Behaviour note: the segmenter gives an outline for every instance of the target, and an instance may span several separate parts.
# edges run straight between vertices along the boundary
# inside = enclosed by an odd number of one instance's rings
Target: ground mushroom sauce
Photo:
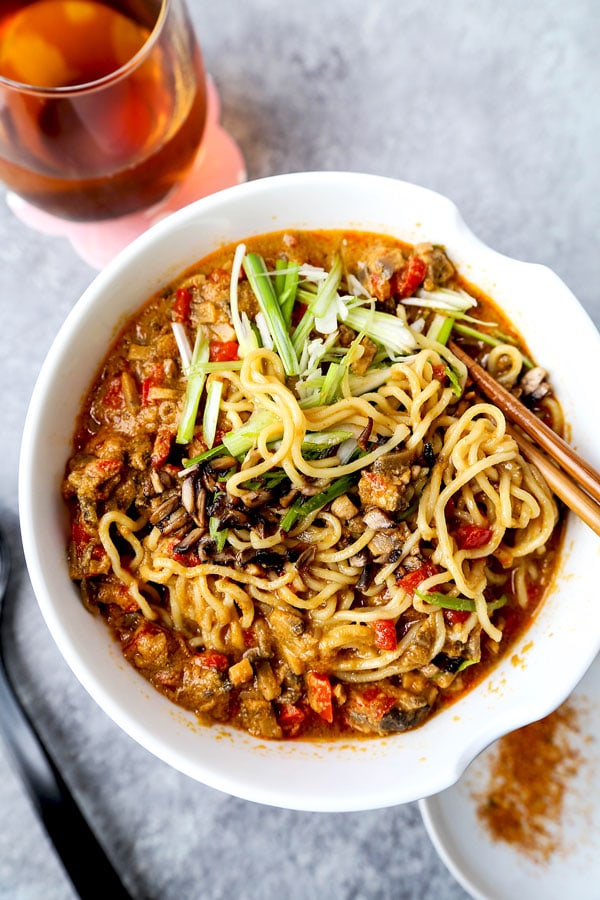
[[[500,410],[481,396],[447,343],[451,336],[557,432],[562,430],[562,414],[544,370],[532,363],[522,340],[492,302],[462,280],[443,248],[424,243],[412,247],[386,236],[348,231],[291,232],[260,236],[215,252],[156,295],[131,319],[110,349],[83,406],[62,490],[71,513],[70,573],[89,609],[101,613],[117,637],[127,660],[161,692],[205,721],[233,724],[261,738],[330,737],[342,734],[385,735],[416,727],[475,684],[505,652],[535,614],[556,565],[561,528],[558,507],[540,473],[522,457]]]
[[[505,736],[494,746],[486,789],[476,795],[478,817],[495,840],[503,841],[536,862],[547,862],[562,844],[560,832],[563,817],[566,795],[583,761],[582,754],[575,744],[579,731],[578,711],[572,702],[567,702],[549,716]]]

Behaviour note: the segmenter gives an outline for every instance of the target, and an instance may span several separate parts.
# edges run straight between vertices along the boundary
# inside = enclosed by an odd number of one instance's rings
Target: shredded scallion
[[[188,377],[182,412],[176,438],[177,443],[186,444],[192,439],[201,396],[204,386],[206,375],[199,364],[209,361],[209,341],[201,324],[197,332],[191,361],[188,373]]]

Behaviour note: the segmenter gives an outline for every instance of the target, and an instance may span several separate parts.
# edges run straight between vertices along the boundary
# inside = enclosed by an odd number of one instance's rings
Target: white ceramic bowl
[[[72,310],[48,354],[33,395],[24,433],[20,471],[20,515],[28,569],[43,615],[61,652],[82,684],[119,726],[155,755],[195,779],[236,796],[277,806],[318,811],[340,811],[384,807],[431,795],[454,783],[474,757],[494,739],[551,711],[570,693],[600,648],[600,604],[597,596],[598,538],[571,516],[559,574],[540,614],[516,649],[469,695],[416,730],[391,737],[351,743],[266,742],[221,726],[199,727],[193,716],[171,705],[125,663],[103,623],[86,612],[68,575],[65,559],[67,521],[59,490],[80,403],[117,329],[154,292],[188,266],[222,244],[256,234],[287,228],[353,228],[392,234],[410,243],[426,240],[445,245],[462,274],[496,299],[526,338],[535,357],[550,370],[579,451],[599,464],[600,437],[595,380],[587,376],[600,357],[600,339],[592,323],[564,284],[549,269],[508,259],[487,247],[469,231],[453,204],[438,194],[412,185],[374,176],[343,173],[308,173],[273,177],[244,184],[204,199],[165,219],[133,243],[99,274]]]

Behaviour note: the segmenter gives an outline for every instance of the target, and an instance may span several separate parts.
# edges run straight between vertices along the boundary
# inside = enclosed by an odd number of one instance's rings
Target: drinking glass
[[[201,55],[183,0],[0,0],[0,178],[15,194],[44,212],[74,222],[95,222],[124,216],[156,205],[180,183],[190,169],[203,136],[206,114],[206,82]]]

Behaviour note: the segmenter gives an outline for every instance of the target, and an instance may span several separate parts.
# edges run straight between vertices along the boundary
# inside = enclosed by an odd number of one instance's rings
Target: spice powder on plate
[[[553,713],[541,720],[510,733],[498,741],[493,749],[487,787],[483,793],[476,795],[478,816],[494,839],[504,841],[536,862],[546,862],[558,849],[561,842],[557,832],[564,810],[565,794],[582,761],[582,754],[573,744],[573,735],[579,732],[578,713],[572,702],[567,701]]]

